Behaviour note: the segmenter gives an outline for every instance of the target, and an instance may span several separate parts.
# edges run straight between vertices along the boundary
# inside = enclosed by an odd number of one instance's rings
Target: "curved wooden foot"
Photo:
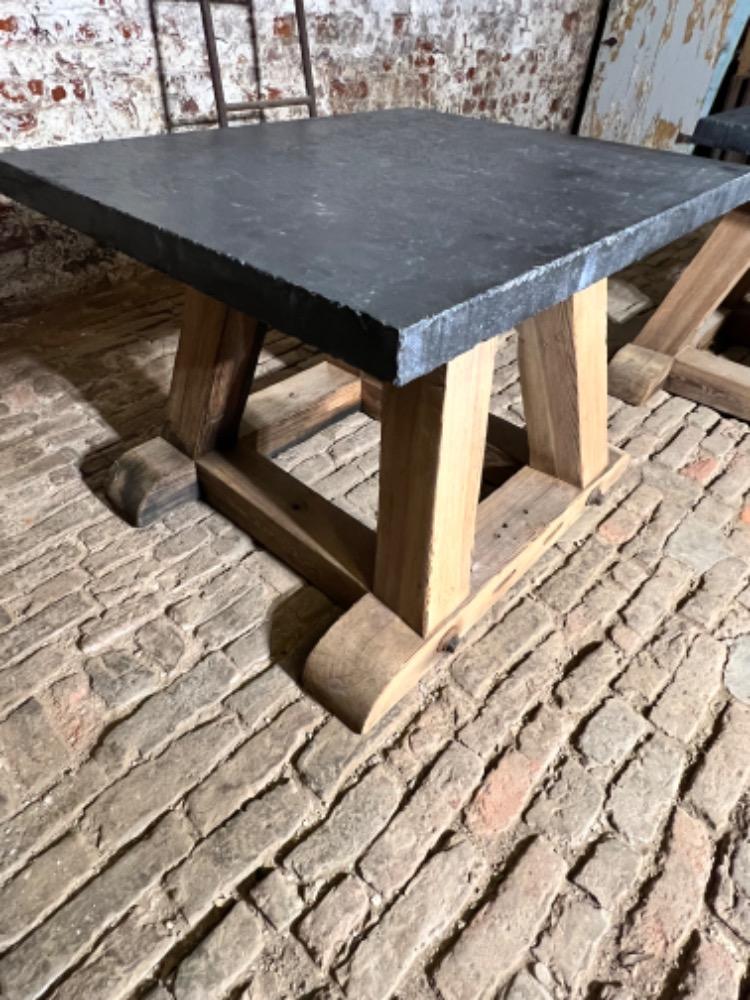
[[[632,405],[643,405],[655,391],[663,386],[670,373],[675,358],[632,342],[621,348],[608,364],[608,394]]]
[[[370,593],[364,596],[330,628],[307,658],[302,679],[305,689],[356,732],[367,732],[422,676],[441,655],[454,652],[462,636],[576,520],[588,501],[606,491],[625,469],[628,457],[615,448],[610,449],[608,467],[585,488],[578,488],[530,467],[521,468],[509,481],[480,504],[472,573],[471,595],[426,636],[421,636]]]
[[[127,451],[112,466],[105,487],[106,494],[115,508],[130,523],[139,527],[148,525],[174,507],[200,496],[195,463],[187,456],[161,437],[156,437]]]

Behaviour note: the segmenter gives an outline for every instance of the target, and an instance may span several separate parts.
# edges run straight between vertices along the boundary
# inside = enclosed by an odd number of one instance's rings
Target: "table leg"
[[[426,635],[470,594],[471,560],[485,447],[495,342],[485,342],[430,374],[401,387],[384,386],[381,408],[381,449],[379,506],[374,594],[420,634]]]
[[[491,356],[485,347],[466,357],[462,391],[457,380],[453,397],[452,376],[459,366],[400,390],[383,387],[381,407],[374,399],[371,409],[383,418],[381,505],[374,586],[336,622],[308,657],[303,676],[303,685],[353,729],[366,732],[442,655],[453,653],[464,634],[576,520],[591,496],[605,491],[625,469],[627,457],[606,443],[606,284],[600,283],[521,326],[518,355],[528,424],[527,433],[495,416],[488,420],[487,440],[493,448],[521,463],[523,467],[476,506],[483,428],[488,396],[488,373],[476,370],[480,357],[488,370]],[[476,525],[468,586],[466,562],[474,520]]]
[[[704,327],[723,303],[731,306],[733,294],[746,277],[750,264],[750,206],[743,206],[724,217],[634,341],[619,350],[609,365],[609,390],[612,395],[634,405],[643,405],[654,392],[670,380],[669,390],[746,417],[750,406],[745,382],[738,368],[730,369],[731,362],[724,362],[717,386],[713,362],[705,358],[705,378],[701,378],[702,360],[695,357],[695,351],[708,347],[711,338],[704,335]],[[684,352],[688,352],[685,371],[674,362]],[[738,379],[735,391],[731,386],[733,374]],[[712,329],[714,334],[719,325],[714,323]]]
[[[130,449],[113,466],[106,485],[106,493],[113,504],[133,525],[144,526],[186,500],[197,498],[199,491],[194,459],[218,446],[227,446],[234,442],[254,373],[265,332],[262,324],[192,289],[187,289],[180,336],[167,409],[167,422],[162,436]]]

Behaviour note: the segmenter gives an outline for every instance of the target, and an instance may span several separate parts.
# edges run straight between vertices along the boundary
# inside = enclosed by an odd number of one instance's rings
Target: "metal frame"
[[[300,54],[305,85],[305,95],[279,99],[236,102],[226,102],[212,12],[212,3],[219,3],[240,6],[247,8],[250,23],[251,39],[257,66],[258,53],[253,0],[174,0],[174,2],[197,2],[200,9],[210,76],[213,90],[216,109],[216,116],[204,116],[184,121],[173,121],[169,119],[168,97],[163,79],[163,72],[160,72],[162,96],[165,113],[171,127],[176,128],[192,125],[217,124],[223,128],[229,126],[232,115],[258,111],[262,119],[266,110],[299,106],[306,106],[310,117],[317,117],[317,111],[304,0],[294,0],[295,16],[297,24]],[[154,8],[157,0],[150,1],[152,27],[157,48],[157,59],[161,71],[162,61],[158,38],[157,20]],[[260,77],[256,72],[256,82],[260,83]]]

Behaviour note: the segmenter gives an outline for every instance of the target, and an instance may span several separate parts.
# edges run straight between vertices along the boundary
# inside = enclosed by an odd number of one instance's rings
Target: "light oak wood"
[[[384,386],[382,399],[380,489],[374,592],[377,598],[397,613],[419,634],[426,634],[469,594],[471,558],[484,454],[495,344],[491,341],[478,346],[434,372],[402,387]]]
[[[592,495],[605,492],[627,467],[627,455],[611,448],[608,468],[582,490],[528,467],[519,471],[512,479],[480,504],[470,595],[425,637],[410,627],[372,594],[366,595],[329,629],[309,656],[303,674],[303,686],[356,732],[367,732],[438,660],[456,649],[461,637],[523,574],[573,524]]]
[[[675,359],[666,386],[669,391],[744,420],[750,420],[750,368],[709,351],[686,347]]]
[[[690,345],[692,337],[709,315],[721,304],[744,277],[750,265],[750,207],[743,206],[724,217],[684,272],[636,339],[636,345],[674,356],[684,347]]]
[[[643,347],[636,343],[626,345],[620,349],[609,364],[608,371],[608,391],[610,395],[632,405],[643,406],[653,393],[664,385],[671,369],[673,358],[660,352]]]
[[[607,433],[606,280],[603,280],[557,305],[522,323],[519,329],[518,362],[532,467],[576,486],[584,486],[603,471],[608,461]]]
[[[312,435],[335,420],[359,409],[361,400],[361,378],[325,361],[299,372],[251,395],[248,400],[240,426],[239,434],[243,444],[253,447],[263,454],[273,454]]]
[[[265,332],[264,324],[192,289],[187,289],[181,330],[168,403],[168,417],[165,435],[189,456],[194,457],[218,447],[228,447],[234,443],[257,363]]]
[[[106,495],[119,513],[130,523],[138,527],[146,526],[181,504],[198,498],[199,492],[195,463],[163,438],[156,437],[125,452],[111,467],[105,486]]]
[[[240,447],[229,453],[210,452],[197,459],[198,475],[203,495],[209,503],[343,607],[348,607],[372,588],[375,547],[375,536],[373,531],[325,499],[250,447]]]

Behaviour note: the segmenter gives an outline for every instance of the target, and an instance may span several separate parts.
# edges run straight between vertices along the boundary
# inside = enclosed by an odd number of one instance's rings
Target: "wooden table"
[[[611,394],[631,404],[642,405],[662,386],[671,392],[746,420],[750,419],[750,368],[714,353],[710,349],[720,332],[730,332],[733,322],[739,330],[747,326],[749,311],[745,298],[750,290],[750,206],[744,205],[724,217],[633,342],[620,349],[611,362],[609,374]],[[750,155],[750,107],[741,107],[701,118],[691,138],[696,144]]]
[[[108,496],[134,524],[145,524],[179,502],[199,494],[346,609],[313,651],[302,675],[305,687],[355,730],[366,731],[436,661],[455,650],[464,634],[622,472],[626,458],[606,442],[606,275],[750,199],[750,177],[730,165],[424,111],[402,110],[4,154],[0,159],[0,190],[183,281],[189,286],[163,436],[126,452],[111,471]],[[359,407],[382,423],[378,531],[374,532],[274,465],[273,454]],[[295,335],[333,358],[248,397],[267,326]],[[495,336],[513,326],[519,329],[518,354],[526,430],[489,415]],[[518,469],[480,501],[480,484],[510,462]]]

